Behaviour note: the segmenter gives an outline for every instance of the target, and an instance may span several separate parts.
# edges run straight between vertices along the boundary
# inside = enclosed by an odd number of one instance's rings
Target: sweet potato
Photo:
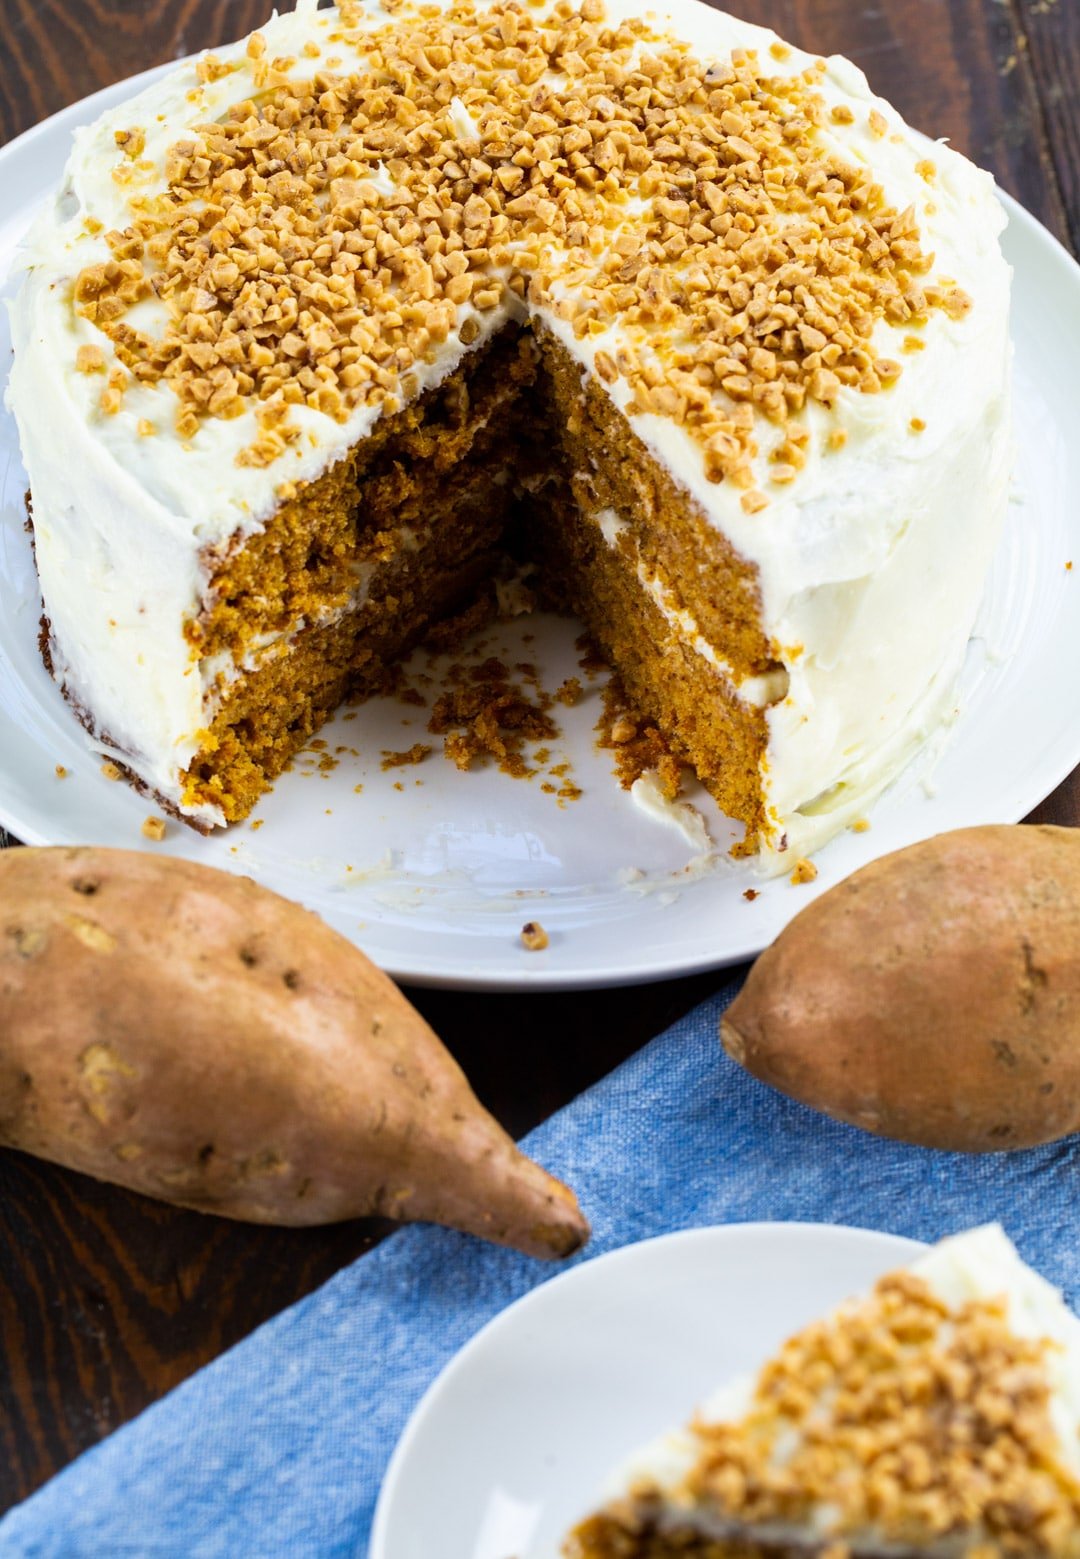
[[[882,858],[861,869],[804,909],[760,957],[722,1021],[722,1040],[729,1054],[759,1079],[826,1114],[879,1134],[937,1148],[976,1152],[1019,1148],[1053,1140],[1080,1129],[1080,831],[1047,826],[986,826],[950,832]]]
[[[437,1221],[543,1257],[567,1256],[589,1233],[572,1193],[524,1156],[475,1098],[458,1066],[389,979],[315,915],[245,879],[173,858],[92,848],[52,848],[0,852],[0,1142],[165,1200],[250,1221],[297,1225],[330,1222],[368,1214]]]

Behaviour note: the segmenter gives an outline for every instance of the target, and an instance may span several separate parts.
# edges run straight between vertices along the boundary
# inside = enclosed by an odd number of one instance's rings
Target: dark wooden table
[[[0,1166],[0,1509],[26,1496],[65,1463],[371,1245],[378,1230],[360,1223],[314,1231],[261,1230],[172,1209],[7,1152]],[[1068,246],[1080,247],[1080,5],[1076,0],[729,0],[730,8],[817,52],[846,52],[866,70],[874,86],[926,132],[944,137],[986,167]],[[520,998],[411,990],[408,994],[464,1064],[481,1096],[517,1135],[557,1108],[709,993],[717,979],[704,977],[626,991]],[[85,94],[154,64],[237,37],[265,19],[269,0],[0,0],[0,142]],[[1039,820],[1080,826],[1079,770],[1034,815]]]

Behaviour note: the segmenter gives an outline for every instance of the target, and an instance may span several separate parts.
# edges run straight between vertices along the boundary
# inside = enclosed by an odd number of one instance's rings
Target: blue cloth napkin
[[[53,1556],[175,1555],[179,1559],[364,1556],[381,1475],[410,1413],[438,1371],[483,1324],[521,1294],[561,1271],[443,1230],[417,1226],[397,1234],[260,1330],[75,1463],[0,1523],[0,1555]],[[1076,1239],[1080,1138],[1011,1156],[965,1157],[903,1147],[827,1121],[751,1080],[723,1055],[717,1040],[718,1017],[738,986],[730,985],[533,1133],[524,1144],[531,1154],[574,1186],[593,1225],[593,1239],[579,1261],[648,1236],[694,1226],[751,1220],[798,1220],[857,1224],[928,1240],[986,1221],[1000,1219],[1026,1258],[1075,1300],[1080,1289],[1080,1248]]]

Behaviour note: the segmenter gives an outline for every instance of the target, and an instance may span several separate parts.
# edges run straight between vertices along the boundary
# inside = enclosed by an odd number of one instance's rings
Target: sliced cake
[[[463,0],[324,8],[302,0],[243,43],[181,66],[77,134],[64,182],[27,242],[9,394],[28,467],[47,663],[82,721],[132,778],[201,830],[239,819],[347,693],[362,693],[510,550],[538,563],[547,598],[580,615],[628,691],[746,834],[746,850],[804,853],[858,814],[952,710],[955,682],[1003,518],[1008,477],[1008,272],[997,241],[1003,218],[988,175],[912,132],[845,59],[818,60],[694,0],[649,9],[630,0]]]
[[[1080,1555],[1080,1324],[1051,1286],[1024,1264],[1001,1230],[993,1225],[944,1241],[909,1267],[882,1278],[868,1297],[855,1300],[791,1338],[755,1376],[728,1385],[707,1402],[688,1427],[650,1446],[615,1480],[608,1503],[574,1530],[563,1549],[568,1559],[848,1559],[1065,1559]]]

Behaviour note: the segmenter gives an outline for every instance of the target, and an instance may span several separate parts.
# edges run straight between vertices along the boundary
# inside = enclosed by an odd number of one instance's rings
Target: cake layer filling
[[[358,586],[351,601],[316,622],[299,625],[262,649],[251,666],[224,680],[217,711],[183,777],[185,807],[219,809],[226,822],[245,817],[260,795],[346,698],[376,692],[385,680],[388,667],[405,654],[439,618],[457,607],[477,584],[492,571],[505,525],[504,488],[492,489],[487,472],[479,472],[470,486],[460,487],[432,511],[421,533],[410,529],[398,533],[399,547]]]
[[[248,636],[242,651],[223,649],[198,661],[203,690],[203,709],[208,716],[214,716],[236,685],[271,659],[287,653],[290,645],[304,629],[330,627],[346,616],[361,614],[374,617],[387,612],[386,598],[407,578],[409,558],[430,544],[431,523],[418,529],[404,524],[379,535],[378,555],[350,563],[347,572],[353,583],[351,594],[342,602],[334,596],[312,606],[311,615],[294,618],[283,631],[268,631]],[[454,496],[438,506],[434,523],[454,523],[456,516],[471,507],[477,512],[488,507],[489,481],[482,475],[464,489],[457,485]]]
[[[598,381],[590,381],[564,343],[542,326],[539,331],[544,369],[541,388],[548,402],[550,422],[557,428],[566,466],[574,475],[575,497],[585,512],[612,508],[632,525],[635,543],[647,572],[664,580],[679,602],[691,612],[709,642],[724,646],[725,655],[739,674],[766,671],[775,658],[762,622],[760,587],[756,569],[737,551],[641,440]]]
[[[229,822],[246,816],[269,785],[347,698],[378,692],[386,679],[387,665],[408,652],[432,623],[462,604],[495,566],[497,555],[480,547],[468,560],[415,583],[405,592],[400,613],[377,632],[362,622],[360,613],[346,613],[333,622],[301,629],[278,656],[272,655],[241,680],[222,705],[198,755],[182,776],[184,805],[194,812],[211,810]]]
[[[535,354],[530,339],[511,327],[493,338],[445,381],[402,411],[381,421],[371,438],[358,445],[321,477],[299,489],[284,488],[280,508],[253,536],[232,538],[220,558],[210,548],[204,560],[209,577],[202,593],[202,609],[189,625],[188,638],[201,657],[211,656],[226,648],[242,654],[251,638],[318,619],[347,604],[354,592],[356,571],[386,559],[402,526],[422,533],[439,512],[453,513],[458,499],[485,477],[492,490],[493,515],[499,508],[498,484],[511,475],[510,449],[521,390],[533,378]]]
[[[704,657],[640,582],[638,561],[629,551],[610,544],[600,520],[581,514],[569,483],[547,482],[534,505],[542,511],[525,522],[529,548],[556,598],[576,612],[607,659],[615,666],[632,707],[655,722],[678,757],[691,765],[726,815],[745,826],[745,850],[753,850],[764,827],[760,775],[767,735],[764,711],[742,697],[729,665]]]
[[[766,830],[760,844],[761,866],[766,875],[786,871],[793,856],[805,854],[840,827],[862,817],[882,788],[890,782],[942,721],[942,702],[952,696],[960,661],[968,639],[956,633],[951,651],[940,673],[924,686],[916,676],[909,679],[911,706],[904,701],[904,691],[888,693],[887,673],[883,670],[867,677],[883,694],[881,707],[863,722],[874,734],[868,738],[862,729],[838,731],[836,723],[821,718],[811,739],[817,750],[801,765],[802,789],[778,794],[775,772],[767,756],[762,764],[760,778],[766,818],[783,825]],[[651,571],[639,553],[633,525],[610,508],[587,517],[599,529],[608,548],[625,556],[641,590],[648,596],[683,649],[702,658],[725,681],[729,696],[765,713],[771,727],[792,730],[797,741],[806,717],[792,715],[791,687],[794,680],[802,695],[795,707],[806,708],[806,688],[827,687],[831,669],[827,659],[795,656],[758,675],[739,670],[719,646],[709,641],[690,611],[683,607],[666,581]],[[665,704],[654,697],[641,706],[665,729],[668,716]],[[814,791],[816,773],[836,776],[823,792]],[[818,695],[819,714],[825,701]],[[821,745],[832,737],[832,747]]]
[[[734,693],[745,703],[756,709],[764,709],[782,699],[787,691],[789,679],[785,668],[781,665],[759,673],[741,672],[716,645],[708,640],[690,611],[679,604],[670,586],[649,569],[637,548],[630,523],[611,509],[603,509],[586,517],[597,526],[606,544],[615,551],[626,551],[629,563],[635,569],[638,583],[667,621],[672,631],[691,649],[706,660],[730,685]]]

